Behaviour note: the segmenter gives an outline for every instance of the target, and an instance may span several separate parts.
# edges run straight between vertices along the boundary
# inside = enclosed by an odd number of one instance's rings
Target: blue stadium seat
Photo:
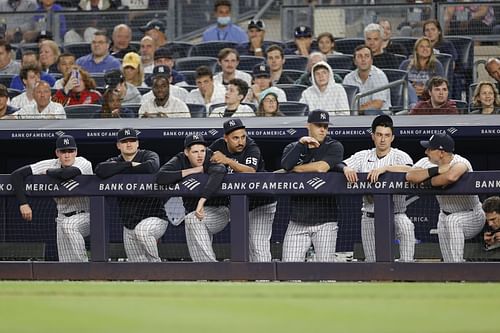
[[[346,78],[344,77],[352,71],[348,69],[339,69],[333,68],[333,72],[338,75],[342,77],[342,78]]]
[[[77,58],[84,56],[91,53],[91,47],[90,43],[86,42],[74,42],[76,43],[72,43],[66,44],[64,46],[64,50],[65,52],[73,54]]]
[[[334,72],[338,69],[345,69],[350,70],[354,69],[353,56],[349,54],[344,54],[346,55],[331,55],[327,57],[327,62],[331,67]]]
[[[284,91],[286,95],[287,99],[287,101],[299,101],[301,97],[304,90],[308,88],[307,86],[296,84],[278,84],[276,86]]]
[[[187,57],[191,48],[193,44],[185,42],[169,42],[164,46],[162,47],[169,49],[172,53],[175,59]]]
[[[356,86],[351,85],[343,84],[343,86],[346,92],[350,108],[355,110],[354,99],[357,93],[359,93],[359,88]]]
[[[197,69],[197,67],[202,66],[202,65],[207,66],[214,71],[218,60],[214,57],[202,56],[193,57],[189,57],[176,59],[175,64],[175,69],[179,71],[193,71]]]
[[[417,39],[416,37],[394,37],[390,39],[392,43],[401,45],[406,51],[404,55],[408,57],[409,56],[413,54],[414,46]]]
[[[304,56],[294,55],[286,55],[285,58],[285,62],[283,66],[284,69],[288,69],[295,70],[305,71],[307,66],[308,58]]]
[[[466,101],[458,100],[452,100],[450,101],[454,101],[458,110],[460,114],[467,114],[469,111],[469,106],[467,102]]]
[[[89,73],[90,77],[95,81],[97,87],[105,87],[106,85],[104,78],[104,73]]]
[[[188,71],[179,71],[180,74],[184,75],[185,81],[188,84],[194,86],[196,85],[196,71],[192,70]]]
[[[2,84],[8,88],[9,88],[13,77],[17,75],[15,74],[0,74],[0,84]]]
[[[151,91],[151,88],[149,87],[137,87],[138,91],[142,94],[140,95],[143,95]]]
[[[296,102],[289,101],[285,102],[280,102],[279,104],[279,108],[281,112],[287,116],[303,116],[308,114],[309,110],[309,108],[307,104]]]
[[[64,108],[66,113],[66,117],[69,118],[95,118],[96,115],[101,112],[102,107],[101,105],[95,104],[80,104],[82,105],[77,105],[65,106]]]
[[[234,42],[226,41],[212,41],[208,42],[204,42],[197,44],[193,45],[190,49],[188,56],[191,57],[198,56],[213,57],[217,58],[220,50],[224,48],[235,48],[238,44]]]
[[[264,51],[270,46],[273,45],[277,45],[284,49],[285,49],[285,44],[282,42],[280,41],[266,40],[262,42],[262,47]],[[245,43],[241,43],[237,45],[236,49],[242,54],[243,51],[241,50],[248,50],[249,46],[249,43],[247,42]]]
[[[189,109],[191,116],[191,118],[202,118],[206,117],[206,109],[205,105],[201,104],[192,104],[188,103],[187,105]]]
[[[391,94],[391,106],[392,104],[391,110],[395,111],[399,111],[407,108],[408,107],[403,105],[403,85],[400,85],[390,88]],[[384,73],[385,73],[387,77],[389,82],[393,82],[398,80],[407,79],[408,72],[403,70],[393,69],[382,69]]]
[[[362,38],[343,38],[341,39],[337,39],[335,42],[336,50],[339,52],[346,54],[353,54],[355,49],[358,45],[364,44],[364,39]]]
[[[449,90],[451,95],[453,80],[453,72],[454,74],[453,66],[453,62],[452,55],[444,53],[438,53],[440,54],[435,54],[436,58],[436,59],[440,61],[442,65],[444,70],[445,78],[447,78],[449,83]]]
[[[252,71],[253,67],[259,64],[264,63],[265,63],[266,59],[262,57],[251,56],[247,56],[243,55],[244,56],[240,56],[240,61],[238,67],[239,70],[248,71]]]
[[[134,112],[136,118],[137,116],[138,118],[138,112],[142,104],[140,103],[124,103],[126,104],[122,104],[122,108],[126,108]]]

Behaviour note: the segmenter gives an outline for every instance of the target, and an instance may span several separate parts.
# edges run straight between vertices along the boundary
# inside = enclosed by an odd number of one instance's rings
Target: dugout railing
[[[369,187],[365,175],[361,177],[356,186],[346,183],[344,176],[338,173],[316,174],[292,174],[270,173],[227,175],[218,193],[231,196],[231,261],[212,263],[170,262],[162,263],[136,263],[108,262],[108,216],[107,199],[115,195],[132,196],[156,196],[161,195],[196,196],[202,187],[190,188],[181,184],[167,187],[152,187],[154,176],[136,175],[125,175],[115,176],[107,180],[101,180],[94,176],[80,176],[76,178],[78,186],[70,191],[63,186],[50,186],[58,183],[45,176],[33,176],[28,179],[28,194],[33,197],[78,196],[91,196],[91,232],[90,237],[91,263],[27,262],[0,262],[0,279],[55,279],[86,280],[90,279],[119,280],[383,280],[438,281],[446,280],[500,281],[500,264],[493,262],[469,262],[456,264],[435,262],[429,263],[402,263],[393,261],[393,218],[392,195],[397,193],[427,195],[439,193],[497,195],[500,190],[500,173],[496,171],[468,173],[452,187],[444,190],[409,184],[404,180],[404,174],[387,174]],[[248,263],[248,213],[248,195],[272,194],[287,195],[292,194],[309,195],[334,194],[339,196],[372,194],[375,202],[375,215],[376,263],[285,263],[277,261],[265,263]],[[0,175],[0,207],[4,207],[0,216],[5,219],[5,199],[14,195],[7,175]],[[203,185],[206,180],[204,175],[189,177]],[[320,179],[321,187],[310,179]]]

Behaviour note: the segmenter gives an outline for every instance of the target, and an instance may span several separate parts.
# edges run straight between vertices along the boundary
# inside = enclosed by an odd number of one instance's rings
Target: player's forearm
[[[169,171],[161,171],[157,173],[156,179],[156,183],[166,185],[175,183],[181,180],[182,180],[183,176],[182,174],[182,170],[173,170]]]
[[[101,178],[107,178],[112,176],[116,174],[123,173],[123,171],[127,169],[132,167],[132,163],[130,162],[103,162],[99,164],[98,164],[95,170],[96,175]]]
[[[66,180],[71,179],[77,176],[82,174],[80,169],[76,167],[70,166],[72,167],[58,168],[48,169],[46,173],[46,174],[52,178],[54,178],[60,180]]]
[[[159,163],[156,161],[145,161],[147,162],[143,162],[138,165],[134,166],[131,168],[126,170],[126,173],[143,174],[151,174],[157,172],[159,168]]]
[[[407,172],[411,170],[412,168],[411,166],[405,165],[393,165],[389,166],[386,166],[386,172]]]
[[[255,173],[256,171],[255,169],[246,165],[240,163],[234,160],[230,159],[227,164],[230,167],[236,172],[241,173]]]
[[[27,198],[25,192],[25,178],[30,175],[32,175],[32,171],[29,166],[25,166],[16,170],[11,174],[10,181],[13,187],[15,195],[20,205],[27,204]]]
[[[211,198],[214,193],[219,190],[224,177],[226,173],[226,169],[224,165],[220,164],[213,164],[209,166],[207,173],[209,174],[209,176],[202,193],[201,197],[207,199]]]
[[[417,184],[422,182],[428,179],[429,175],[427,169],[419,168],[411,168],[406,174],[406,180],[410,182],[411,183],[415,183]]]
[[[372,100],[365,103],[360,106],[360,110],[365,110],[374,109],[378,110],[381,109],[384,103],[384,101],[380,100]]]
[[[330,170],[330,166],[326,162],[322,161],[315,161],[317,162],[306,163],[308,164],[299,165],[295,166],[292,170],[294,172],[300,173],[315,172],[321,172],[319,173],[327,172]]]
[[[299,160],[301,155],[306,153],[307,149],[306,145],[299,143],[297,143],[292,147],[285,151],[282,158],[281,163],[282,168],[288,171],[292,170],[297,164]]]

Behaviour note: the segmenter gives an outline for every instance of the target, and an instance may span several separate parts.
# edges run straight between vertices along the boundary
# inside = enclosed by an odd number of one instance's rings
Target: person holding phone
[[[95,81],[90,76],[88,72],[78,66],[74,66],[69,72],[65,74],[62,89],[57,90],[52,99],[52,100],[65,106],[85,104],[101,104],[101,94],[95,89],[96,85]]]

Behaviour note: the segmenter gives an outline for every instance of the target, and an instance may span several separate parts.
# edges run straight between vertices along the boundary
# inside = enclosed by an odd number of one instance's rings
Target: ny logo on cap
[[[130,135],[130,133],[131,135],[130,130],[125,130],[124,133],[125,131],[125,135]]]
[[[304,26],[300,26],[299,30],[302,32],[304,32],[306,29],[306,27]]]
[[[164,67],[159,67],[158,70],[159,73],[164,73],[165,71]]]
[[[325,113],[321,113],[320,116],[321,119],[326,120],[326,114]]]
[[[67,138],[63,139],[63,144],[65,145],[69,145],[70,144],[69,139],[65,139]]]
[[[229,123],[230,126],[235,126],[236,125],[234,120],[230,120]]]
[[[265,65],[260,65],[260,69],[259,67],[260,71],[265,71],[266,69]]]
[[[194,140],[199,140],[200,139],[198,135],[196,134],[194,134],[193,137]]]

